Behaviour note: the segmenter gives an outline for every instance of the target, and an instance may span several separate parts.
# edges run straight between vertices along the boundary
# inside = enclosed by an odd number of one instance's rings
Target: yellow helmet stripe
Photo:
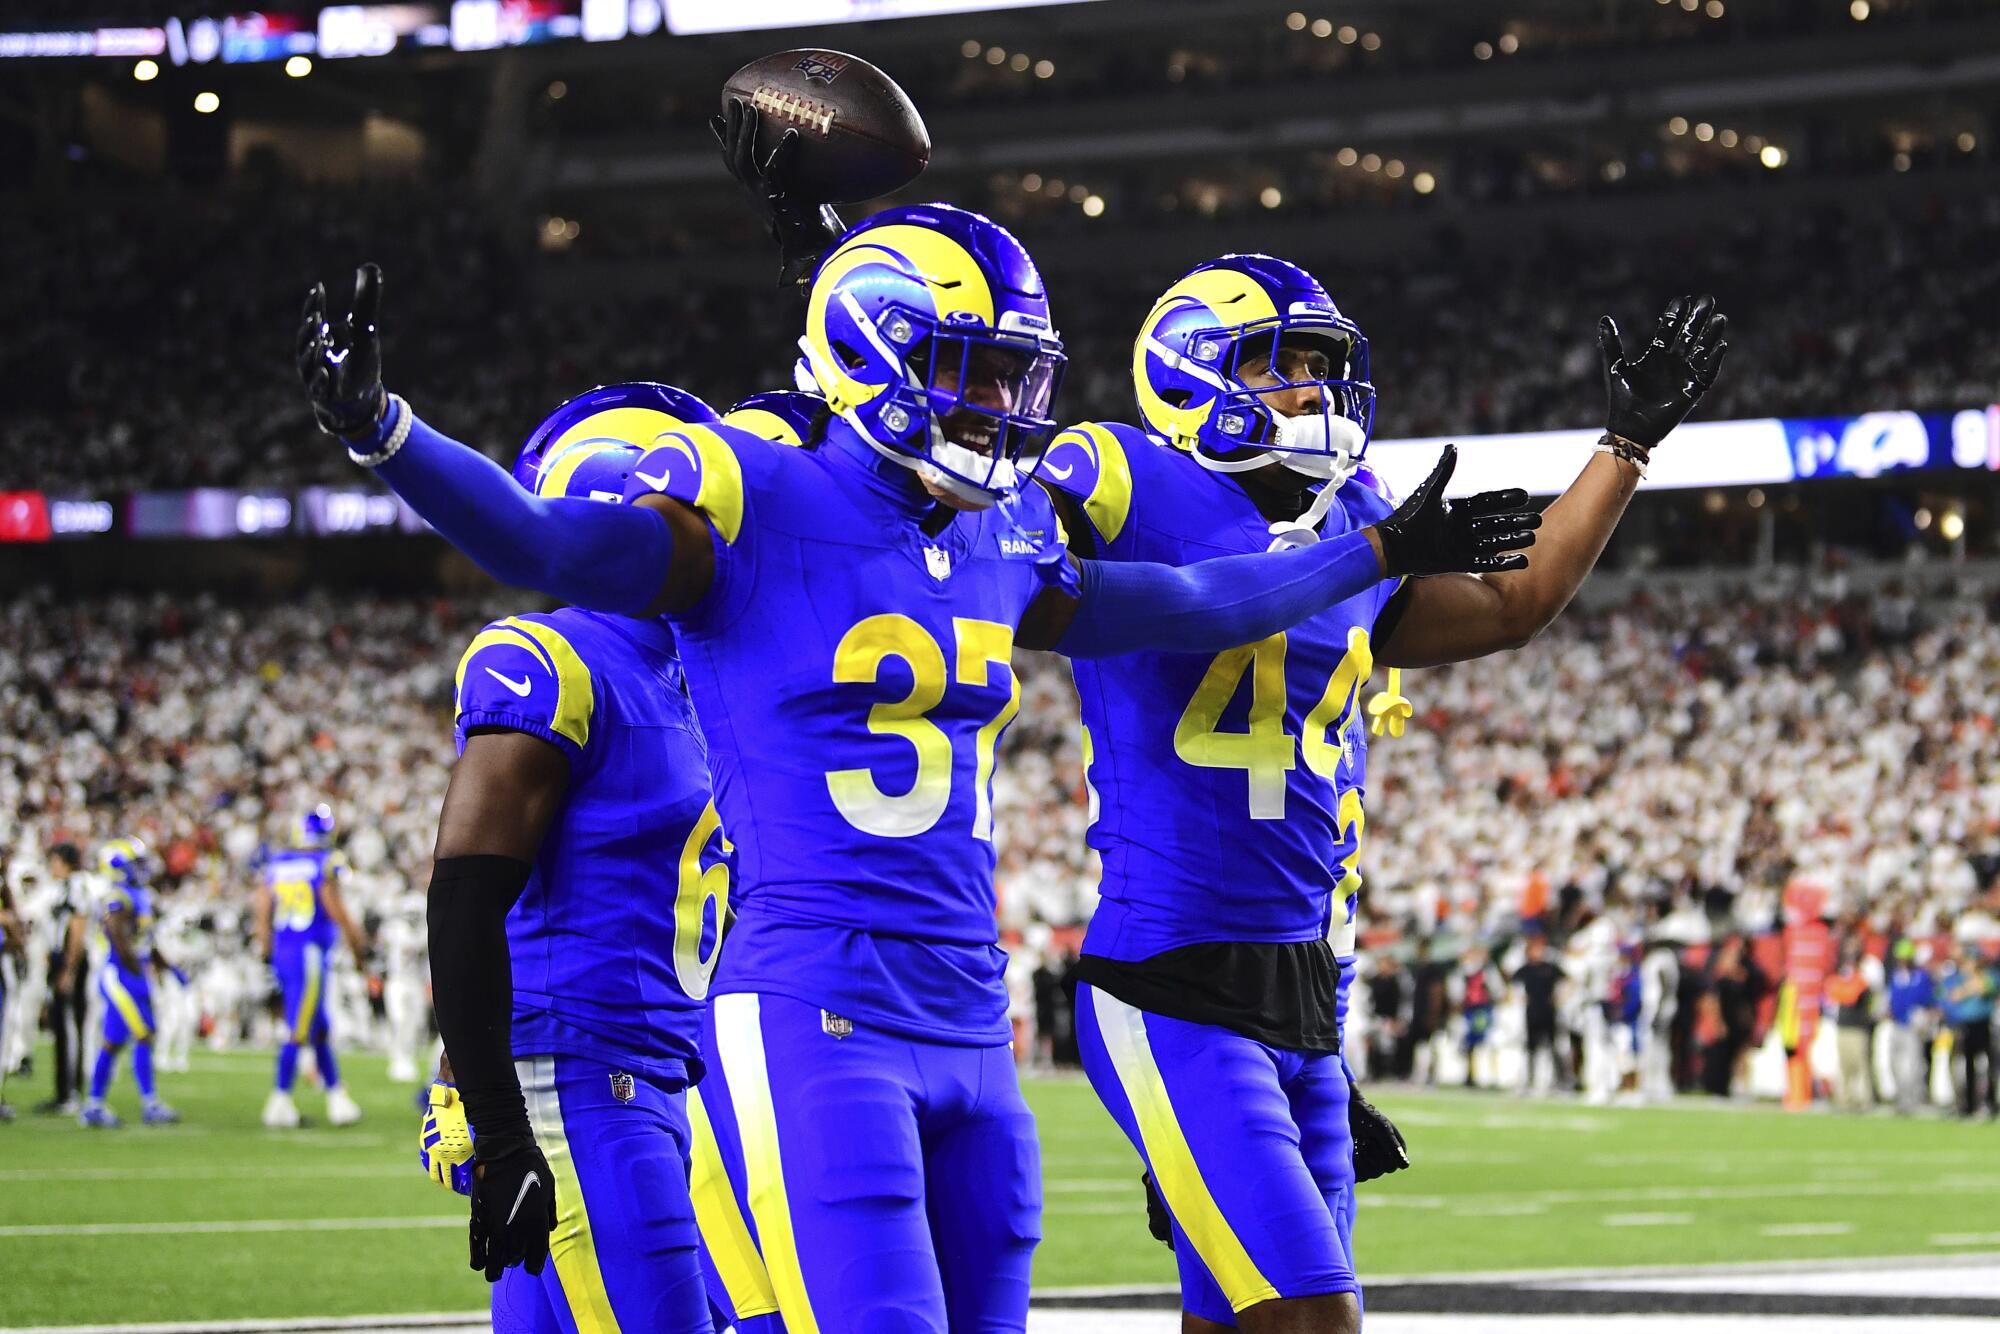
[[[1248,275],[1224,269],[1209,269],[1185,276],[1160,297],[1142,326],[1133,351],[1133,380],[1142,415],[1148,424],[1182,448],[1189,448],[1213,409],[1213,398],[1193,408],[1171,404],[1160,398],[1151,383],[1146,364],[1154,332],[1165,317],[1190,305],[1203,306],[1215,314],[1217,327],[1234,326],[1277,317],[1279,313],[1270,295]]]

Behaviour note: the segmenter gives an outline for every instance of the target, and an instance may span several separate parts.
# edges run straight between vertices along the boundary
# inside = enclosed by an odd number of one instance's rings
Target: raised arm
[[[1451,574],[1412,582],[1404,609],[1377,652],[1377,661],[1396,667],[1423,667],[1478,657],[1524,645],[1560,615],[1590,573],[1643,478],[1650,452],[1693,408],[1714,378],[1728,346],[1723,339],[1727,323],[1709,296],[1673,299],[1664,311],[1648,344],[1629,357],[1609,316],[1600,321],[1599,336],[1608,401],[1608,429],[1582,473],[1547,510],[1534,557],[1513,571],[1483,575]]]
[[[590,609],[636,615],[689,607],[706,591],[713,572],[708,524],[684,504],[666,499],[640,506],[612,506],[579,499],[535,497],[516,485],[508,473],[475,449],[441,434],[419,419],[406,402],[383,388],[378,315],[382,279],[377,265],[365,264],[357,271],[355,296],[348,314],[330,320],[323,285],[316,284],[307,296],[297,337],[296,363],[320,428],[344,441],[354,461],[373,470],[422,517],[496,579]]]
[[[1436,468],[1398,510],[1371,527],[1303,547],[1214,558],[1179,567],[1143,562],[1078,561],[1081,588],[1075,597],[1054,588],[1032,604],[1019,633],[1023,647],[1048,648],[1074,658],[1105,657],[1140,651],[1213,652],[1266,638],[1371,587],[1385,577],[1456,570],[1504,571],[1526,563],[1519,551],[1534,544],[1539,517],[1525,508],[1528,499],[1522,491],[1489,492],[1449,505],[1442,496],[1456,461],[1456,446],[1447,446]]]

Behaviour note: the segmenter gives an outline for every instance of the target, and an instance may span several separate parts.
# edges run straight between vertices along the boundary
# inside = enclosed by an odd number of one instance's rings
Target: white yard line
[[[419,1174],[413,1158],[409,1166],[361,1166],[317,1165],[253,1168],[214,1166],[99,1168],[37,1168],[0,1170],[0,1182],[274,1179],[397,1178]]]
[[[1603,1215],[1601,1220],[1602,1226],[1613,1227],[1679,1226],[1692,1224],[1697,1217],[1692,1213],[1640,1212]]]
[[[2000,1232],[1988,1232],[1984,1233],[1947,1233],[1933,1234],[1928,1240],[1934,1246],[1956,1247],[1961,1246],[1979,1246],[2000,1244]]]
[[[1793,1237],[1838,1236],[1853,1232],[1854,1224],[1847,1222],[1819,1222],[1807,1223],[1773,1224],[1760,1228],[1760,1235],[1767,1237]]]
[[[1667,1203],[1863,1195],[1886,1196],[1930,1195],[1957,1192],[1985,1193],[2000,1190],[2000,1176],[1987,1175],[1877,1182],[1817,1181],[1736,1186],[1672,1186],[1578,1191],[1504,1192],[1470,1192],[1447,1196],[1388,1193],[1359,1196],[1364,1209],[1383,1208],[1440,1209],[1462,1207],[1483,1197],[1536,1202],[1547,1205],[1583,1205],[1628,1203]]]
[[[398,1229],[462,1228],[467,1224],[463,1215],[449,1217],[414,1215],[370,1218],[324,1218],[133,1222],[112,1222],[0,1226],[0,1239],[22,1238],[211,1233],[252,1233],[389,1230]]]

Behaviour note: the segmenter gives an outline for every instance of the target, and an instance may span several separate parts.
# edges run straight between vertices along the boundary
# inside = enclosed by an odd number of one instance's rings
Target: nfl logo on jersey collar
[[[925,566],[932,579],[942,582],[949,577],[952,567],[951,553],[939,546],[931,545],[924,548]]]

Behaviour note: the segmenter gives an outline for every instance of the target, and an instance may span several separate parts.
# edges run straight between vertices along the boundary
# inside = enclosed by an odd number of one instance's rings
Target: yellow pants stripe
[[[698,1229],[723,1284],[730,1305],[739,1320],[779,1310],[771,1281],[726,1173],[713,1125],[697,1088],[687,1089],[687,1106],[691,1135],[691,1193]]]
[[[324,964],[324,951],[318,946],[308,946],[303,949],[305,993],[300,1003],[291,1038],[293,1043],[302,1043],[309,1040],[320,1002]]]
[[[556,1083],[556,1057],[542,1056],[516,1063],[533,1130],[555,1177],[557,1225],[551,1237],[551,1256],[571,1315],[579,1334],[616,1334],[619,1329],[599,1263],[584,1193],[565,1129]]]
[[[151,1026],[146,1022],[144,1013],[137,1002],[121,981],[116,967],[108,962],[103,969],[104,988],[107,995],[124,1020],[134,1041],[147,1041],[152,1035]]]
[[[719,1048],[745,1164],[749,1199],[770,1283],[789,1334],[818,1334],[817,1322],[805,1287],[782,1169],[779,1138],[760,1025],[759,997],[753,993],[734,993],[712,1000]]]
[[[1166,1204],[1235,1312],[1282,1295],[1260,1272],[1220,1210],[1202,1176],[1177,1117],[1151,1049],[1142,1012],[1093,987],[1093,1008],[1105,1045],[1138,1125],[1146,1158]]]

